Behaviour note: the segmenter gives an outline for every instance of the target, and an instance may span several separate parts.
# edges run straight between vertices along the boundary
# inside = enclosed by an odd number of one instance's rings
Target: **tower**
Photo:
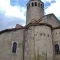
[[[40,0],[30,0],[27,4],[27,11],[26,20],[26,24],[30,24],[28,23],[33,22],[36,20],[40,19],[44,14],[44,3]]]

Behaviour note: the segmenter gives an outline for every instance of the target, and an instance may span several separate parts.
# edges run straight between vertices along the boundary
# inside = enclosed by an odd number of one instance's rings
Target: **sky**
[[[10,28],[14,28],[16,25],[17,24],[23,25],[23,27],[26,23],[26,5],[29,0],[0,0],[0,30],[9,29]],[[44,2],[44,8],[45,14],[47,14],[54,13],[57,18],[60,19],[60,0],[40,0]]]

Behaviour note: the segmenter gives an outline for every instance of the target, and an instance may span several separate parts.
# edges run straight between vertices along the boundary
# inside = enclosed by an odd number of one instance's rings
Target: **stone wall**
[[[59,45],[59,51],[60,49],[60,29],[54,29],[53,32],[53,41],[54,45],[57,44]],[[54,49],[55,59],[56,60],[60,60],[60,53],[55,54],[55,50]]]
[[[41,23],[46,23],[52,25],[52,27],[56,27],[60,26],[59,20],[58,20],[54,14],[47,14],[49,15],[45,15],[40,22]]]
[[[29,1],[27,5],[27,13],[26,20],[26,24],[28,24],[33,21],[33,22],[40,19],[43,15],[44,17],[44,3],[42,3],[42,2],[37,0],[37,1],[36,0],[34,1]],[[35,1],[36,3],[37,2],[37,6],[35,6]],[[33,2],[34,6],[32,6],[32,2]],[[38,3],[40,3],[40,6],[38,6]],[[42,4],[42,5],[41,6],[41,4]]]
[[[36,26],[35,29],[35,50],[36,54],[35,52],[36,56],[36,59],[40,60],[53,60],[53,48],[52,37],[51,28],[47,26]],[[38,58],[39,58],[40,59],[38,59]]]
[[[25,56],[24,54],[25,60],[53,60],[53,46],[52,39],[51,28],[47,26],[32,26],[30,27],[29,27],[25,34],[25,48],[24,52],[25,50]]]
[[[34,48],[35,50],[34,45],[35,44],[34,41],[35,41],[34,36],[34,32],[35,34],[34,29],[36,27],[33,26],[31,27],[29,27],[25,32],[25,43],[24,56],[24,60],[35,60],[33,58],[35,54]]]
[[[23,60],[23,46],[24,34],[24,30],[15,30],[17,31],[5,32],[1,34],[0,35],[0,60]],[[13,42],[16,42],[17,44],[17,48],[16,53],[12,53],[12,50]]]

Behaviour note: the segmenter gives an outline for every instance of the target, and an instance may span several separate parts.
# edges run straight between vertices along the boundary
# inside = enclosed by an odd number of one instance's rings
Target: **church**
[[[44,3],[40,0],[29,0],[29,2],[27,4],[26,20],[26,25],[24,26],[20,26],[22,25],[17,24],[15,28],[7,29],[0,31],[0,60],[60,60],[60,22],[53,13],[46,15],[44,15]]]

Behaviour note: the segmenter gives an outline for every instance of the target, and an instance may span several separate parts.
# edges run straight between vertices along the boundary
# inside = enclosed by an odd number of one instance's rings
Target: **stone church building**
[[[2,31],[0,31],[0,60],[60,60],[60,21],[56,18],[57,17],[53,14],[44,15],[44,3],[40,0],[31,0],[27,3],[27,7],[26,20],[26,26],[22,26],[18,24],[17,23],[16,28],[7,29]]]

